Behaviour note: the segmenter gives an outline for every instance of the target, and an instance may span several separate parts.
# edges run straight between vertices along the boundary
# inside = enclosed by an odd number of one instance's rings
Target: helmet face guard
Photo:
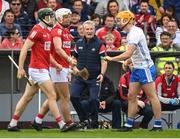
[[[38,16],[40,20],[48,26],[51,27],[53,27],[54,23],[54,14],[52,9],[50,8],[43,8],[38,11]]]
[[[127,26],[129,23],[133,23],[135,19],[135,17],[133,13],[129,11],[121,11],[123,12],[119,12],[116,17],[116,21],[117,23],[121,28],[123,31],[123,28]]]

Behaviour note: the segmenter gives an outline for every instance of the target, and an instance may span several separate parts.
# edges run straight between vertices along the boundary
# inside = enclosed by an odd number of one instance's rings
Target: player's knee
[[[130,93],[128,93],[128,101],[135,101],[136,100],[136,96],[134,94]]]
[[[49,93],[48,99],[51,100],[57,100],[57,96],[56,93],[51,93],[50,95]]]
[[[68,101],[70,100],[70,94],[69,93],[65,93],[60,95],[61,100]]]

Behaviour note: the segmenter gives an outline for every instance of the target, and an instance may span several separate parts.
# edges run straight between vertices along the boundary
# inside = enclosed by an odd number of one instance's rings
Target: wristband
[[[99,74],[102,75],[104,78],[104,74],[102,73]]]

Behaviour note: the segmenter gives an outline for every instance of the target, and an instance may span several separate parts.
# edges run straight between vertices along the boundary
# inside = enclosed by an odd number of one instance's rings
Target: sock
[[[161,119],[155,119],[154,123],[154,127],[162,127],[162,124]]]
[[[36,116],[35,121],[36,123],[41,124],[42,124],[43,119],[44,115],[38,113]]]
[[[66,122],[67,125],[71,125],[73,122],[71,119],[67,121]]]
[[[128,117],[126,124],[125,122],[125,127],[131,127],[129,128],[133,127],[134,122],[134,118],[132,118]]]
[[[17,123],[20,117],[16,115],[13,115],[9,125],[12,127],[17,126]]]
[[[57,122],[60,128],[61,130],[65,124],[65,122],[61,119],[63,118],[59,117],[57,119],[56,117],[56,122]]]

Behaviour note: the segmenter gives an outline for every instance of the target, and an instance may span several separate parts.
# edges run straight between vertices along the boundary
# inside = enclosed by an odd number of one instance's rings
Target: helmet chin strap
[[[53,24],[48,24],[47,21],[46,23],[44,19],[40,20],[46,25],[49,27],[53,27]],[[49,15],[49,20],[51,20],[50,17]]]
[[[59,20],[55,18],[55,19],[61,26],[65,28],[69,27],[69,25],[63,25],[63,24],[59,22]]]

